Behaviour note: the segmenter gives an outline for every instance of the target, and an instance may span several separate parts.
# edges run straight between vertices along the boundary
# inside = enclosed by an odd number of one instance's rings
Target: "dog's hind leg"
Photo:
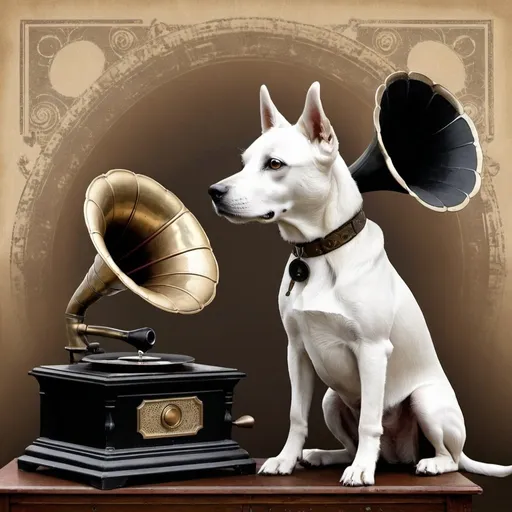
[[[463,416],[453,391],[450,386],[443,383],[425,386],[412,393],[412,404],[423,432],[435,449],[435,457],[421,460],[417,465],[416,470],[418,474],[432,475],[460,470],[488,476],[501,477],[512,475],[512,465],[507,466],[487,463],[472,460],[462,452],[466,435]]]
[[[423,386],[414,391],[411,396],[411,404],[421,429],[435,450],[435,457],[419,460],[415,470],[419,474],[433,475],[457,471],[466,436],[464,420],[453,390],[444,384],[432,384]]]
[[[353,414],[336,392],[329,388],[325,394],[322,403],[325,423],[333,435],[345,448],[343,449],[331,450],[311,449],[303,450],[302,460],[299,462],[304,466],[318,466],[342,464],[348,464],[353,461],[356,451],[356,447],[354,441],[357,435],[357,424]]]

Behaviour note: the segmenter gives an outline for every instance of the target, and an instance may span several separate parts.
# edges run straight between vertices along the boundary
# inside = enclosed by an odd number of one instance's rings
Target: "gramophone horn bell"
[[[442,212],[462,210],[480,189],[483,157],[476,128],[458,100],[446,89],[439,84],[435,84],[427,77],[418,73],[397,72],[389,76],[376,92],[373,116],[375,136],[365,152],[349,168],[361,192],[385,190],[408,193],[429,209]]]
[[[133,331],[122,331],[106,327],[85,325],[84,318],[87,308],[104,296],[112,295],[128,289],[156,307],[168,312],[184,314],[193,314],[200,311],[214,300],[219,276],[219,269],[207,235],[196,218],[175,195],[151,178],[127,170],[115,169],[94,179],[87,189],[84,210],[85,222],[91,239],[97,252],[95,259],[86,276],[75,292],[66,309],[68,344],[66,348],[71,354],[102,352],[98,344],[89,343],[87,334],[122,339],[141,351],[150,349],[155,343],[155,334],[152,329],[144,328]]]

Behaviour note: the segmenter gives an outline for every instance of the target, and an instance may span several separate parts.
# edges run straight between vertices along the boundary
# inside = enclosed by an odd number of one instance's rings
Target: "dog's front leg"
[[[261,474],[273,475],[280,474],[291,474],[302,456],[302,452],[308,431],[308,417],[314,389],[314,369],[302,343],[295,339],[288,342],[288,366],[291,388],[290,426],[287,441],[278,456],[269,459],[264,463],[259,472]]]
[[[347,467],[342,476],[341,481],[344,485],[350,486],[373,485],[376,464],[379,456],[380,446],[380,439],[383,432],[382,422],[387,363],[393,348],[390,341],[375,342],[371,341],[360,341],[354,350],[357,359],[360,377],[361,389],[361,406],[358,430],[359,439],[358,446],[354,460],[351,466]]]

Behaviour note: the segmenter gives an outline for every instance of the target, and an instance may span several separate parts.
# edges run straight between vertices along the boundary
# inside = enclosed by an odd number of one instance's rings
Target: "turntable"
[[[190,356],[152,352],[157,335],[151,327],[129,331],[85,324],[86,309],[103,297],[114,295],[128,289],[158,308],[171,313],[197,314],[214,299],[219,275],[218,266],[207,236],[195,217],[174,194],[149,177],[117,168],[93,179],[86,193],[84,215],[89,234],[97,252],[94,262],[68,304],[65,316],[70,364],[41,366],[29,372],[37,379],[40,389],[40,435],[18,459],[18,469],[28,471],[45,468],[67,479],[86,483],[100,489],[113,489],[129,485],[192,477],[219,471],[234,474],[255,473],[255,462],[231,437],[232,427],[252,427],[255,419],[246,415],[234,421],[231,415],[234,387],[246,374],[234,369],[199,364]],[[91,336],[119,339],[134,348],[131,352],[105,353],[100,344],[89,340]]]

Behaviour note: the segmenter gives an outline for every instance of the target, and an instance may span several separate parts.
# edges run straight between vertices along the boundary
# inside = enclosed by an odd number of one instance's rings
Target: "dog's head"
[[[292,125],[282,116],[273,103],[266,87],[262,85],[260,93],[261,134],[242,155],[242,170],[235,174],[211,186],[209,190],[216,213],[234,223],[244,223],[253,221],[268,223],[279,221],[293,223],[293,218],[322,209],[332,183],[330,170],[339,154],[337,138],[332,127],[323,110],[320,98],[320,85],[315,81],[308,90],[303,111],[297,123]]]

